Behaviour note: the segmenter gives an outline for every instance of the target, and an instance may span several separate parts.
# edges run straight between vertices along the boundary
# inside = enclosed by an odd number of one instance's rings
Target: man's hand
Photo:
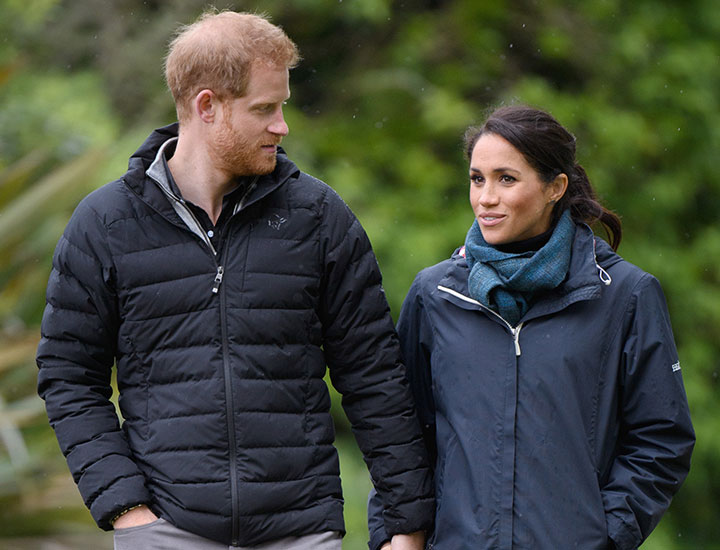
[[[141,505],[120,516],[113,524],[113,529],[119,529],[133,527],[147,524],[157,520],[157,516],[145,505]]]
[[[387,543],[381,547],[381,550],[423,550],[425,542],[425,534],[421,531],[409,534],[400,534],[393,536],[391,543]]]

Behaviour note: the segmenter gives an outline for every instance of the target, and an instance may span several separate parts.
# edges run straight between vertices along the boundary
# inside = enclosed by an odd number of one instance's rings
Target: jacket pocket
[[[122,528],[118,528],[114,529],[114,536],[120,536],[131,535],[131,534],[149,530],[160,525],[166,521],[161,518],[156,519],[156,520],[149,523],[131,527]]]

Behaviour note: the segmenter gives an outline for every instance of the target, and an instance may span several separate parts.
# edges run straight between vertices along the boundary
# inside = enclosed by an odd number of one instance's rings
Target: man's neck
[[[238,185],[236,179],[216,168],[201,148],[189,147],[180,137],[178,141],[175,153],[167,162],[174,180],[184,199],[205,210],[213,224],[217,222],[222,209],[223,197]]]

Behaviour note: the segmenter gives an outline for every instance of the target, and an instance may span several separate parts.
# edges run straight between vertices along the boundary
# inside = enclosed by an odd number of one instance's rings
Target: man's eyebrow
[[[283,103],[289,100],[291,96],[289,95],[285,97],[285,98],[274,101],[262,99],[258,101],[258,102],[251,105],[251,108],[258,107],[258,106],[262,107],[264,106],[275,105],[279,103]]]

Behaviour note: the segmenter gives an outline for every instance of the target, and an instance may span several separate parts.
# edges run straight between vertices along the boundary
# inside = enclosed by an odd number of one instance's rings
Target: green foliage
[[[100,86],[99,76],[88,72],[69,75],[59,73],[23,74],[11,79],[0,93],[0,167],[25,153],[40,149],[52,151],[57,161],[74,157],[91,146],[95,147],[111,143],[117,134],[118,122],[111,111]]]
[[[391,0],[250,0],[218,3],[218,7],[268,12],[298,44],[305,59],[292,75],[293,96],[286,112],[291,132],[283,144],[292,158],[305,170],[332,184],[355,211],[371,238],[384,274],[385,289],[395,315],[417,270],[446,258],[462,241],[473,218],[467,200],[467,169],[460,142],[465,126],[481,121],[488,107],[518,100],[548,109],[577,135],[579,158],[606,203],[623,217],[624,235],[620,253],[660,279],[668,299],[698,439],[691,475],[645,549],[711,548],[720,537],[720,515],[718,360],[720,356],[720,233],[716,221],[720,206],[720,181],[714,168],[720,143],[720,42],[720,13],[713,0],[689,0],[685,2],[598,0],[575,4],[561,1]],[[75,203],[89,190],[121,174],[127,158],[152,127],[170,122],[175,113],[162,79],[161,65],[166,45],[177,23],[190,23],[206,5],[201,0],[157,1],[0,0],[0,128],[0,346],[19,351],[0,366],[0,395],[10,410],[32,394],[32,384],[18,383],[13,372],[32,372],[32,342],[36,335],[52,249]],[[362,520],[367,479],[345,422],[335,406],[343,459],[348,524],[356,539],[346,538],[346,548],[363,548]],[[55,472],[64,468],[48,432],[34,433],[44,422],[41,411],[14,417],[27,441],[49,442],[29,445],[33,468]],[[11,464],[0,444],[0,486],[18,502],[34,470]]]

